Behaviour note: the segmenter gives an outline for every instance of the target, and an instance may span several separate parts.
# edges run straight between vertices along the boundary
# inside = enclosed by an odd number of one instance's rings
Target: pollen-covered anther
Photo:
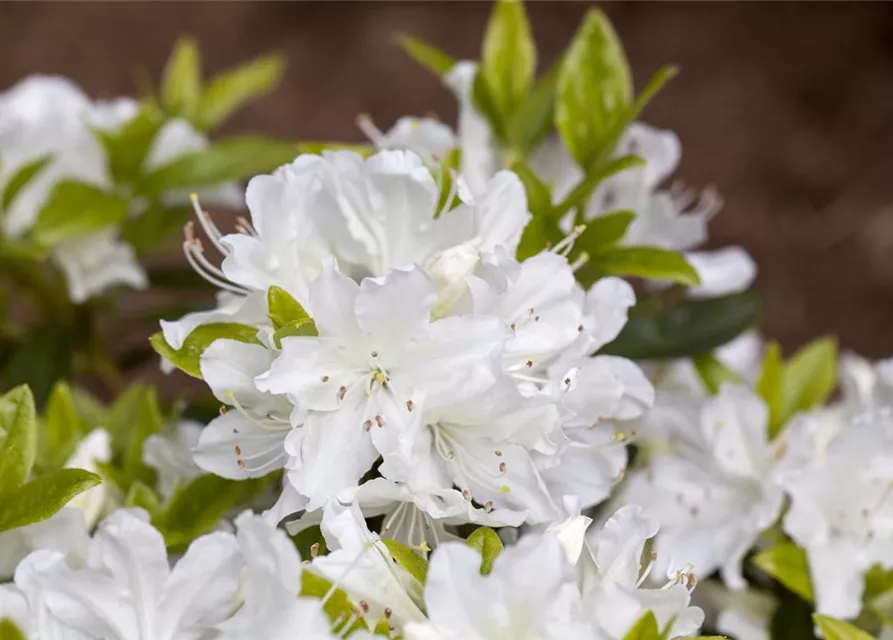
[[[346,394],[347,390],[346,386],[341,386],[338,392],[338,396],[339,400],[343,400]]]
[[[389,608],[385,608],[384,611],[384,617],[389,620],[392,614],[392,610]]]
[[[649,555],[652,561],[656,561],[658,556],[657,552],[652,550]]]
[[[408,412],[412,412],[414,408],[414,403],[411,399],[406,401],[406,405]]]
[[[494,453],[497,457],[501,457],[503,454],[501,450],[496,449],[495,451],[494,449]]]
[[[516,329],[516,323],[511,323],[510,325],[510,329],[514,332]]]
[[[228,409],[229,408],[225,405],[220,405],[219,410],[219,415],[223,416],[227,413]]]
[[[528,368],[532,368],[534,365],[534,361],[532,360],[528,360],[525,364],[526,367]]]
[[[246,464],[244,460],[240,459],[238,459],[237,462],[237,464],[239,468],[244,470],[246,468]]]
[[[376,351],[372,351],[371,353],[371,357],[373,358],[377,358],[378,356],[378,352]]]
[[[694,573],[690,573],[688,578],[689,586],[692,588],[696,587],[697,583],[697,578],[695,574]]]
[[[376,423],[379,428],[383,428],[384,424],[383,418],[379,415],[375,415],[374,418]]]
[[[462,494],[463,498],[466,500],[470,501],[472,496],[471,495],[470,491],[467,489],[463,489]]]
[[[504,462],[500,462],[498,466],[500,474],[501,473],[505,473],[506,469],[506,463]]]
[[[571,381],[571,380],[569,377],[564,379],[564,384],[566,385],[570,385]]]
[[[365,614],[369,614],[369,606],[367,602],[363,600],[359,600],[359,605]]]
[[[584,331],[584,328],[582,324],[577,326],[577,330],[580,334],[581,333]]]
[[[321,378],[321,382],[325,383],[329,381],[329,379],[330,379],[328,375],[323,375]]]
[[[489,513],[493,509],[494,505],[493,501],[489,499],[484,505],[484,510]]]
[[[373,425],[372,420],[368,419],[364,421],[363,425],[366,431],[370,431]]]
[[[237,456],[241,456],[242,452],[241,448],[238,444],[234,445],[234,451]]]

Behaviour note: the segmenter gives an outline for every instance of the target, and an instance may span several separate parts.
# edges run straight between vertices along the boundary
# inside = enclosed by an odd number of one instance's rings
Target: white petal
[[[203,430],[194,455],[194,461],[201,469],[229,479],[238,480],[254,477],[260,477],[283,466],[287,457],[284,445],[285,440],[290,431],[287,427],[273,426],[262,428],[254,421],[247,420],[238,411],[232,410],[221,416],[216,418]]]
[[[756,277],[757,267],[752,257],[742,247],[734,246],[713,251],[687,252],[685,257],[698,273],[701,283],[688,292],[693,297],[715,297],[743,291],[749,288]]]

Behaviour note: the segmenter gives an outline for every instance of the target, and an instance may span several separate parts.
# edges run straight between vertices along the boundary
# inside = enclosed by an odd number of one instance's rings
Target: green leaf
[[[46,468],[61,468],[73,452],[81,434],[81,425],[68,383],[61,379],[54,386],[50,394],[46,407],[43,429],[41,429],[41,467]]]
[[[27,163],[18,169],[9,179],[0,196],[0,211],[7,211],[21,190],[52,160],[52,156],[46,155]]]
[[[837,342],[832,338],[820,338],[803,347],[783,366],[783,383],[782,414],[785,421],[797,413],[806,411],[825,402],[833,390],[836,384],[837,358]]]
[[[148,104],[143,106],[135,116],[116,130],[110,131],[95,129],[94,133],[105,149],[110,172],[116,184],[130,184],[139,176],[145,160],[157,134],[164,122],[157,108]]]
[[[38,244],[47,247],[52,247],[64,241],[83,236],[123,221],[127,215],[129,203],[127,199],[114,194],[106,193],[97,187],[73,181],[63,181],[56,184],[49,195],[48,201],[41,210],[30,232],[31,239]]]
[[[174,349],[165,340],[161,331],[150,337],[150,343],[157,353],[167,359],[178,368],[191,376],[201,379],[200,358],[205,349],[213,342],[218,339],[233,339],[241,342],[261,344],[256,338],[257,328],[236,323],[212,323],[196,327],[188,336],[180,349]]]
[[[482,72],[478,71],[473,82],[472,89],[472,102],[475,109],[486,119],[490,126],[492,133],[498,140],[505,141],[507,136],[505,117],[500,112],[498,103],[496,101],[494,91],[490,86],[488,81]]]
[[[133,483],[139,480],[150,486],[155,485],[156,471],[143,462],[143,445],[146,438],[161,431],[166,421],[160,408],[157,391],[149,385],[135,384],[121,393],[107,413],[104,425],[110,435],[114,463],[96,467],[126,494]]]
[[[298,155],[298,147],[295,143],[276,140],[259,136],[239,136],[216,142],[206,149],[184,154],[146,176],[139,186],[139,192],[151,197],[156,197],[165,192],[173,190],[191,190],[218,185],[225,182],[240,180],[262,173],[267,173],[282,165],[291,161]]]
[[[133,247],[137,254],[141,256],[158,247],[170,238],[182,233],[184,225],[192,214],[193,210],[188,206],[167,206],[160,202],[156,201],[144,212],[139,216],[128,218],[121,227],[121,238]]]
[[[536,49],[531,35],[529,23],[523,3],[518,0],[497,0],[491,13],[482,46],[481,73],[491,91],[497,111],[504,119],[510,116],[527,95],[533,82],[536,66]]]
[[[661,636],[657,620],[653,612],[647,611],[636,623],[624,637],[623,640],[660,640]]]
[[[428,567],[428,561],[417,552],[400,542],[396,540],[388,538],[382,538],[381,540],[387,548],[393,559],[411,575],[423,586],[426,582]]]
[[[658,70],[649,80],[646,86],[636,98],[627,116],[627,120],[630,122],[636,119],[644,108],[657,93],[672,79],[678,74],[679,68],[673,65],[666,65]],[[617,133],[618,139],[625,126]]]
[[[7,618],[2,618],[0,621],[0,640],[27,640],[27,638],[23,632],[15,625],[11,619]]]
[[[711,394],[716,394],[719,390],[724,382],[728,382],[737,383],[742,382],[740,376],[727,367],[714,356],[708,353],[697,356],[694,360],[695,367],[702,381]]]
[[[5,495],[0,511],[0,532],[34,523],[48,518],[59,510],[78,494],[100,484],[100,477],[82,469],[59,469],[39,476],[11,493]]]
[[[849,623],[826,616],[818,614],[813,614],[813,619],[823,633],[824,640],[873,640],[873,636],[863,631],[857,627]]]
[[[769,438],[773,439],[781,432],[785,419],[783,413],[783,366],[780,346],[777,342],[773,341],[768,344],[756,385],[756,391],[766,403],[769,414]]]
[[[285,61],[280,55],[265,55],[218,74],[211,79],[202,93],[197,120],[201,129],[208,131],[217,128],[230,116],[249,102],[265,95],[272,91],[281,81],[285,71]]]
[[[468,546],[478,550],[482,557],[481,572],[482,575],[488,575],[492,570],[495,559],[504,550],[504,545],[496,532],[492,529],[488,527],[480,527],[473,532],[467,539]]]
[[[633,359],[666,359],[690,357],[711,351],[727,343],[755,324],[761,311],[761,304],[757,297],[749,293],[738,293],[715,298],[691,300],[687,299],[674,306],[655,315],[643,316],[631,316],[618,338],[601,349],[599,353],[622,356]]]
[[[678,283],[691,286],[699,284],[698,274],[681,253],[655,247],[628,247],[610,246],[602,248],[591,254],[589,262],[578,271],[578,279],[584,287],[590,285],[598,276],[609,275],[631,276]]]
[[[753,559],[754,564],[775,579],[784,586],[808,602],[813,602],[814,596],[809,574],[808,564],[805,552],[794,543],[783,543],[777,546],[765,550],[756,555]]]
[[[455,65],[456,60],[438,48],[412,36],[400,34],[397,38],[397,42],[408,56],[418,64],[438,77],[445,75]]]
[[[528,204],[528,210],[535,216],[541,216],[548,215],[552,202],[552,194],[550,188],[544,183],[539,178],[526,162],[519,160],[512,165],[511,170],[518,175],[525,188]]]
[[[301,596],[313,598],[319,600],[328,597],[323,608],[333,623],[346,620],[352,617],[354,612],[358,608],[351,601],[348,595],[341,588],[335,588],[330,596],[329,592],[332,588],[332,583],[309,570],[303,570],[301,574]],[[367,625],[363,617],[359,617],[350,630],[366,629]]]
[[[509,142],[521,157],[525,157],[538,146],[553,128],[559,65],[555,65],[550,71],[536,82],[532,91],[524,99],[507,120],[506,127],[506,132]]]
[[[561,137],[572,156],[582,168],[589,167],[612,152],[615,141],[611,140],[615,129],[624,127],[629,120],[629,111],[632,99],[632,82],[629,67],[621,44],[608,19],[601,10],[591,9],[587,14],[566,55],[559,71],[555,123]]]
[[[230,480],[211,474],[206,474],[193,479],[178,488],[163,511],[156,514],[153,524],[163,533],[168,546],[177,546],[187,544],[212,528],[233,508],[246,502],[266,485],[266,478],[257,478],[238,481]]]
[[[583,250],[590,254],[598,251],[605,247],[609,247],[615,245],[623,239],[629,226],[635,218],[635,213],[628,210],[620,210],[600,215],[586,223],[586,227],[575,242],[575,248]]]
[[[561,203],[556,204],[551,213],[554,217],[559,218],[572,209],[579,206],[583,205],[599,184],[608,178],[624,171],[645,166],[645,161],[640,157],[633,155],[625,155],[596,165],[588,171],[586,177],[580,181]]]
[[[277,330],[287,325],[294,324],[302,324],[313,321],[300,303],[296,300],[283,288],[273,285],[268,290],[267,296],[268,306],[268,314],[273,326]]]
[[[561,241],[565,234],[558,226],[557,221],[549,216],[539,215],[533,217],[524,229],[517,253],[517,260],[522,261]]]
[[[161,98],[163,106],[170,112],[190,119],[196,113],[201,95],[201,61],[198,46],[194,38],[184,36],[178,40],[163,72],[161,83]]]
[[[30,331],[25,340],[17,345],[11,353],[4,371],[5,383],[10,386],[22,383],[28,384],[33,392],[36,406],[41,407],[45,404],[54,383],[70,375],[74,345],[74,338],[66,330],[51,326],[43,326]]]
[[[136,507],[145,509],[152,517],[161,512],[162,508],[161,501],[152,489],[142,482],[138,480],[132,483],[125,497],[125,507]]]
[[[314,154],[319,155],[326,151],[350,151],[366,158],[376,153],[378,149],[372,145],[356,144],[349,144],[328,142],[310,141],[305,141],[297,144],[297,149],[296,154]]]
[[[34,399],[30,389],[27,385],[21,385],[0,396],[0,426],[6,435],[0,453],[0,496],[7,496],[24,484],[35,461],[37,450],[37,426]],[[7,505],[13,500],[4,497],[3,504]]]
[[[801,599],[788,592],[782,592],[779,597],[780,603],[772,617],[770,625],[771,639],[776,640],[815,640],[813,621],[811,617],[812,613],[812,606]]]

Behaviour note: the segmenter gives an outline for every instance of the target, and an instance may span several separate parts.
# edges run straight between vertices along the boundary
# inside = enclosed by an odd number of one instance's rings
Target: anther
[[[506,463],[504,462],[500,462],[498,466],[500,473],[505,473],[506,469]]]
[[[408,412],[412,412],[414,408],[414,403],[411,399],[406,401],[406,405]]]
[[[370,419],[366,419],[363,425],[366,431],[370,431],[372,427],[372,422]]]
[[[242,452],[240,446],[238,445],[234,445],[234,451],[236,455],[241,456]]]
[[[341,386],[338,392],[338,396],[339,400],[343,400],[346,394],[347,390],[345,386]]]
[[[324,375],[321,377],[321,381],[324,383],[328,382],[330,378],[329,377],[328,375]]]
[[[384,426],[384,422],[381,416],[379,415],[375,415],[374,417],[375,421],[379,428],[381,428]]]

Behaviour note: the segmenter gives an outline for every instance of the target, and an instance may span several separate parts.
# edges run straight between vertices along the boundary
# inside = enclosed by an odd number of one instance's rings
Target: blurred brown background
[[[893,355],[893,3],[727,3],[624,2],[603,4],[624,41],[639,85],[664,62],[679,63],[683,72],[645,112],[647,122],[676,130],[683,141],[683,162],[677,176],[693,186],[717,185],[726,200],[725,209],[712,225],[713,245],[742,244],[756,257],[760,270],[757,288],[767,300],[762,329],[791,348],[827,331],[839,335],[844,346],[874,357]],[[195,34],[202,47],[207,71],[212,72],[268,50],[281,50],[291,63],[285,81],[276,94],[252,106],[227,125],[227,130],[255,130],[303,140],[361,140],[353,118],[366,111],[384,128],[400,115],[436,113],[449,122],[456,116],[453,100],[437,81],[405,58],[389,39],[394,32],[411,32],[460,57],[475,57],[490,7],[486,2],[327,2],[293,3],[7,3],[0,5],[0,88],[32,72],[70,75],[95,97],[133,92],[133,71],[142,65],[156,79],[178,34]],[[588,3],[541,2],[528,5],[543,66],[552,61],[571,37]]]

